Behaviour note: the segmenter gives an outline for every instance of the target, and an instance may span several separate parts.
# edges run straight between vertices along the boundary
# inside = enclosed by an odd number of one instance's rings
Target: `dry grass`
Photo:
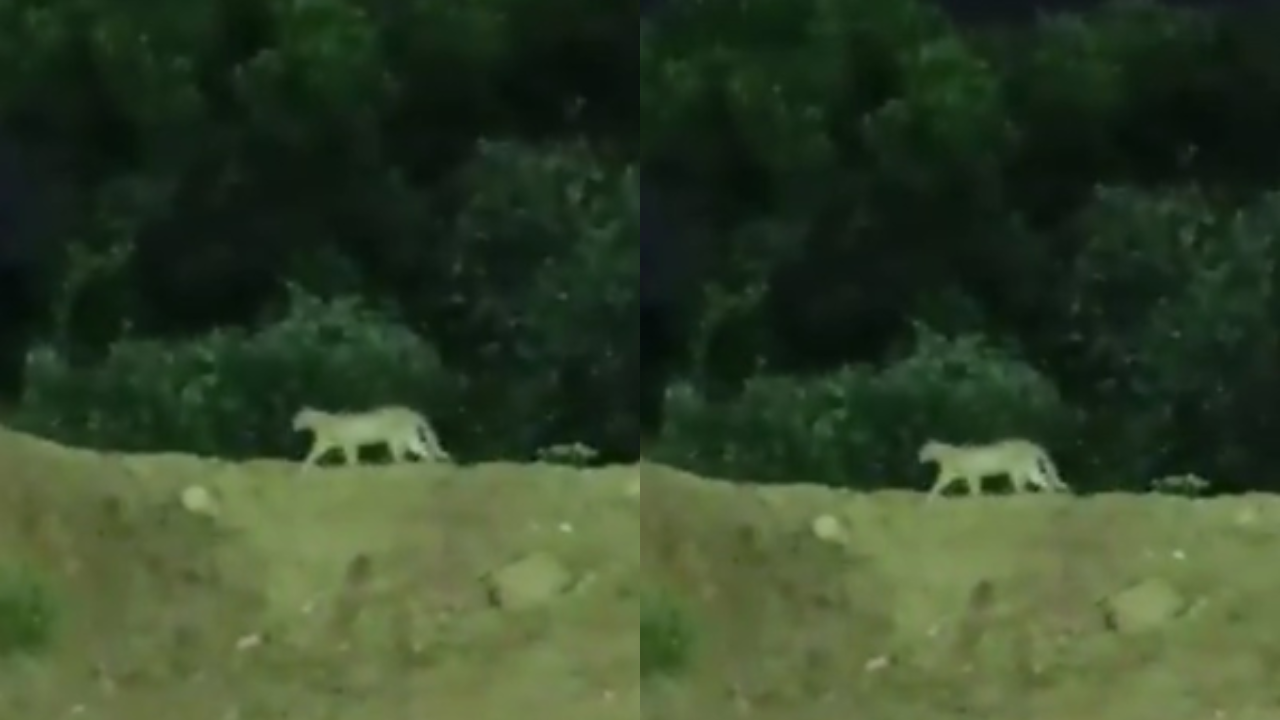
[[[593,473],[589,482],[573,469],[495,465],[468,468],[412,467],[296,473],[296,466],[271,461],[232,465],[181,456],[112,456],[69,450],[7,432],[0,435],[0,562],[20,563],[48,581],[62,609],[52,648],[0,670],[0,717],[81,718],[88,720],[249,720],[290,716],[319,720],[395,720],[434,716],[495,720],[527,715],[582,720],[633,720],[639,717],[639,650],[634,639],[641,601],[635,587],[639,554],[636,500],[623,492],[632,469]],[[548,607],[507,613],[491,606],[480,577],[532,549],[549,552],[592,582]],[[180,490],[193,482],[210,488],[223,507],[216,520],[186,513],[177,501]]]
[[[711,482],[657,467],[583,471],[543,466],[409,467],[297,473],[294,465],[268,461],[234,464],[181,456],[114,456],[72,450],[0,431],[0,575],[0,634],[19,638],[20,650],[0,656],[0,717],[79,718],[93,720],[263,720],[288,716],[311,720],[554,717],[564,720],[730,720],[828,720],[839,717],[1017,720],[1135,720],[1276,720],[1280,705],[1272,684],[1280,674],[1280,635],[1269,611],[1280,581],[1268,572],[1280,546],[1280,501],[1259,496],[1207,501],[1119,496],[958,499],[925,504],[918,493],[842,494],[811,487],[762,489]],[[551,553],[587,582],[547,607],[510,613],[491,607],[480,578],[530,550]],[[1119,636],[1104,625],[1097,601],[1147,577],[1168,581],[1192,603],[1193,612],[1147,635]],[[175,499],[192,482],[210,488],[223,510],[215,520],[184,512]],[[820,512],[839,516],[850,535],[845,547],[817,541],[809,523]],[[645,477],[639,501],[626,492],[638,471]]]
[[[1016,720],[1130,720],[1157,716],[1166,720],[1275,720],[1280,714],[1273,678],[1280,677],[1280,617],[1270,614],[1271,600],[1280,595],[1280,577],[1269,572],[1280,549],[1280,502],[1270,495],[1199,501],[1155,496],[964,498],[929,503],[916,493],[839,494],[813,487],[752,489],[672,474],[646,479],[642,513],[646,572],[669,592],[689,600],[700,618],[700,656],[686,679],[646,698],[645,717],[681,720],[740,716],[773,720],[827,720],[838,717]],[[1143,578],[1168,581],[1188,600],[1191,612],[1151,634],[1123,636],[1107,628],[1098,602]],[[851,536],[844,547],[823,543],[811,535],[810,521],[823,512],[839,516]]]

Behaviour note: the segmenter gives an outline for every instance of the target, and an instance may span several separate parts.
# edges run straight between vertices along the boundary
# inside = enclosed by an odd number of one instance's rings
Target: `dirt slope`
[[[674,720],[744,717],[784,720],[897,719],[1062,720],[1275,720],[1280,718],[1280,571],[1280,502],[1267,495],[1205,501],[1131,496],[946,499],[927,504],[914,493],[840,494],[813,487],[750,489],[671,475],[645,479],[641,531],[646,543],[645,571],[692,607],[703,635],[694,669],[645,698],[646,717]],[[812,530],[812,520],[827,512],[840,521],[847,537],[840,543],[821,542]]]
[[[55,578],[66,606],[56,649],[37,660],[0,665],[0,718],[83,718],[87,720],[269,720],[411,720],[430,717],[502,720],[525,716],[586,720],[633,720],[640,717],[637,637],[639,556],[637,499],[626,492],[637,471],[623,468],[584,475],[566,468],[492,465],[467,468],[415,467],[324,471],[298,476],[296,466],[281,462],[220,463],[181,456],[113,456],[70,450],[13,433],[0,433],[0,559],[32,562]],[[551,603],[520,610],[494,608],[483,577],[534,551],[559,560],[575,583]],[[174,499],[193,482],[208,487],[222,508],[216,519],[190,514]]]
[[[842,494],[811,487],[761,489],[713,482],[652,466],[580,472],[546,466],[407,467],[325,471],[299,476],[295,465],[279,462],[223,463],[182,456],[116,456],[74,450],[0,431],[0,560],[33,564],[54,580],[65,608],[56,646],[38,659],[0,663],[0,718],[84,718],[94,720],[415,720],[419,718],[609,720],[843,719],[1132,720],[1280,720],[1280,622],[1271,607],[1280,592],[1280,573],[1270,572],[1280,549],[1280,502],[1263,496],[1199,502],[1139,497],[958,499],[925,504],[918,493]],[[654,596],[678,605],[693,631],[689,667],[669,680],[641,680],[641,611]],[[556,597],[527,609],[495,608],[486,582],[530,552],[555,559],[572,579]],[[1164,591],[1138,604],[1146,629],[1104,609],[1128,588],[1154,585]],[[210,489],[219,506],[214,519],[188,513],[175,499],[191,484]],[[841,542],[818,540],[811,522],[824,513],[840,522]],[[630,493],[643,472],[643,497]]]

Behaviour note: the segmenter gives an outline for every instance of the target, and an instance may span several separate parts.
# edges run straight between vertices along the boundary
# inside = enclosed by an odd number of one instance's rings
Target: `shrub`
[[[1275,369],[1280,340],[1276,322],[1280,200],[1273,194],[1234,210],[1195,187],[1152,191],[1103,187],[1073,224],[1081,247],[1067,273],[1067,357],[1074,357],[1079,399],[1091,409],[1090,442],[1098,472],[1115,472],[1131,488],[1151,477],[1193,472],[1230,481],[1265,467],[1272,457],[1280,389]]]
[[[6,566],[0,569],[0,657],[6,658],[21,655],[32,655],[44,650],[53,642],[57,618],[56,605],[52,590],[34,571],[18,566]]]
[[[298,407],[306,403],[322,408],[355,409],[391,403],[421,406],[434,419],[452,385],[434,349],[408,329],[352,300],[322,301],[296,291],[285,316],[255,332],[221,331],[184,341],[125,340],[114,345],[103,362],[89,368],[74,368],[54,350],[46,348],[32,355],[27,390],[17,418],[21,426],[65,442],[128,451],[178,450],[230,458],[294,452],[303,439],[292,439],[289,420]]]
[[[638,188],[634,167],[614,165],[587,146],[577,143],[531,147],[512,143],[484,143],[458,177],[455,190],[463,200],[448,236],[449,255],[455,259],[433,293],[443,305],[439,312],[465,331],[452,344],[468,372],[466,432],[473,444],[491,455],[530,457],[541,446],[581,441],[605,451],[622,444],[632,430],[626,412],[628,369],[638,332]]]
[[[976,338],[946,339],[926,331],[920,334],[912,353],[883,369],[853,367],[814,377],[760,377],[748,381],[741,395],[726,403],[711,403],[689,385],[678,385],[669,392],[666,424],[657,453],[662,459],[706,474],[765,482],[806,481],[849,487],[901,485],[904,479],[923,472],[915,464],[916,449],[925,439],[934,438],[955,442],[981,442],[1012,435],[1036,438],[1050,445],[1071,424],[1073,415],[1050,381],[1019,359]]]
[[[684,607],[668,594],[656,592],[649,592],[643,601],[640,624],[641,676],[643,680],[676,677],[688,669],[693,660],[695,637],[693,620]]]

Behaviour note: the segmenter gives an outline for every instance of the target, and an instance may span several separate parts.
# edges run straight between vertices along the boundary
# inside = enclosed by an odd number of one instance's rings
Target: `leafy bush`
[[[654,591],[646,594],[641,611],[640,630],[641,677],[645,680],[676,677],[689,668],[693,660],[696,638],[693,620],[685,608],[670,595]]]
[[[1071,427],[1073,415],[1051,383],[1026,363],[971,336],[948,340],[924,330],[910,355],[883,369],[853,367],[811,378],[763,377],[751,379],[737,399],[724,403],[711,403],[686,384],[674,387],[668,395],[667,425],[657,454],[663,459],[715,476],[748,478],[765,482],[814,482],[847,487],[898,485],[919,472],[914,459],[919,445],[930,437],[955,442],[983,442],[1010,435],[1034,437],[1049,445]]]
[[[1211,477],[1240,478],[1268,462],[1280,418],[1280,385],[1274,368],[1280,347],[1275,286],[1280,204],[1274,194],[1231,212],[1197,189],[1182,189],[1153,192],[1103,188],[1075,221],[1081,248],[1068,274],[1067,331],[1075,371],[1087,378],[1078,394],[1091,411],[1091,445],[1096,448],[1095,465],[1117,469],[1132,480],[1194,471]]]
[[[53,642],[57,623],[57,607],[52,589],[34,571],[18,566],[5,566],[0,569],[0,657],[35,654],[45,649]]]
[[[89,368],[74,368],[54,350],[46,348],[31,356],[27,391],[17,419],[22,426],[61,441],[120,450],[177,450],[228,457],[295,453],[303,440],[291,438],[290,417],[303,404],[335,409],[357,409],[392,403],[418,406],[438,422],[447,423],[448,395],[454,386],[433,348],[410,330],[352,300],[322,301],[296,291],[285,316],[255,332],[223,331],[184,341],[125,340],[114,345],[103,362]]]
[[[458,178],[456,190],[463,199],[449,236],[448,254],[455,259],[433,292],[445,304],[440,313],[466,332],[457,338],[457,361],[468,369],[466,433],[490,454],[528,457],[540,446],[579,441],[605,450],[631,431],[621,399],[627,397],[627,362],[634,357],[638,325],[638,187],[634,167],[611,165],[585,145],[573,143],[534,148],[511,143],[485,143]]]

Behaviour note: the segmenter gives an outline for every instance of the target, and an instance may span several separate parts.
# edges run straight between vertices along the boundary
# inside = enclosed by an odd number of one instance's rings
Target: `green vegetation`
[[[0,566],[0,658],[35,655],[47,649],[55,639],[57,620],[57,610],[53,590],[35,573],[19,566]]]
[[[641,611],[640,632],[640,659],[642,680],[677,678],[691,667],[696,649],[696,635],[693,619],[685,608],[673,598],[666,594],[654,592],[645,597]]]
[[[46,187],[49,306],[19,416],[26,426],[56,438],[117,448],[197,451],[235,457],[300,451],[284,420],[299,402],[351,407],[395,400],[423,407],[459,458],[529,458],[545,446],[578,441],[604,451],[633,444],[640,166],[665,190],[693,281],[671,290],[690,347],[669,394],[669,422],[654,456],[720,476],[907,485],[924,482],[912,449],[928,435],[966,442],[1008,434],[1035,435],[1083,489],[1142,488],[1150,478],[1196,472],[1226,492],[1270,473],[1280,411],[1280,136],[1273,121],[1280,104],[1280,17],[1213,15],[1133,1],[1020,26],[958,27],[931,4],[909,0],[715,0],[674,4],[658,29],[644,29],[638,66],[618,49],[635,42],[635,8],[588,0],[371,3],[198,0],[170,13],[106,3],[52,5],[20,0],[0,9],[6,72],[0,107],[36,165],[58,179]]]

